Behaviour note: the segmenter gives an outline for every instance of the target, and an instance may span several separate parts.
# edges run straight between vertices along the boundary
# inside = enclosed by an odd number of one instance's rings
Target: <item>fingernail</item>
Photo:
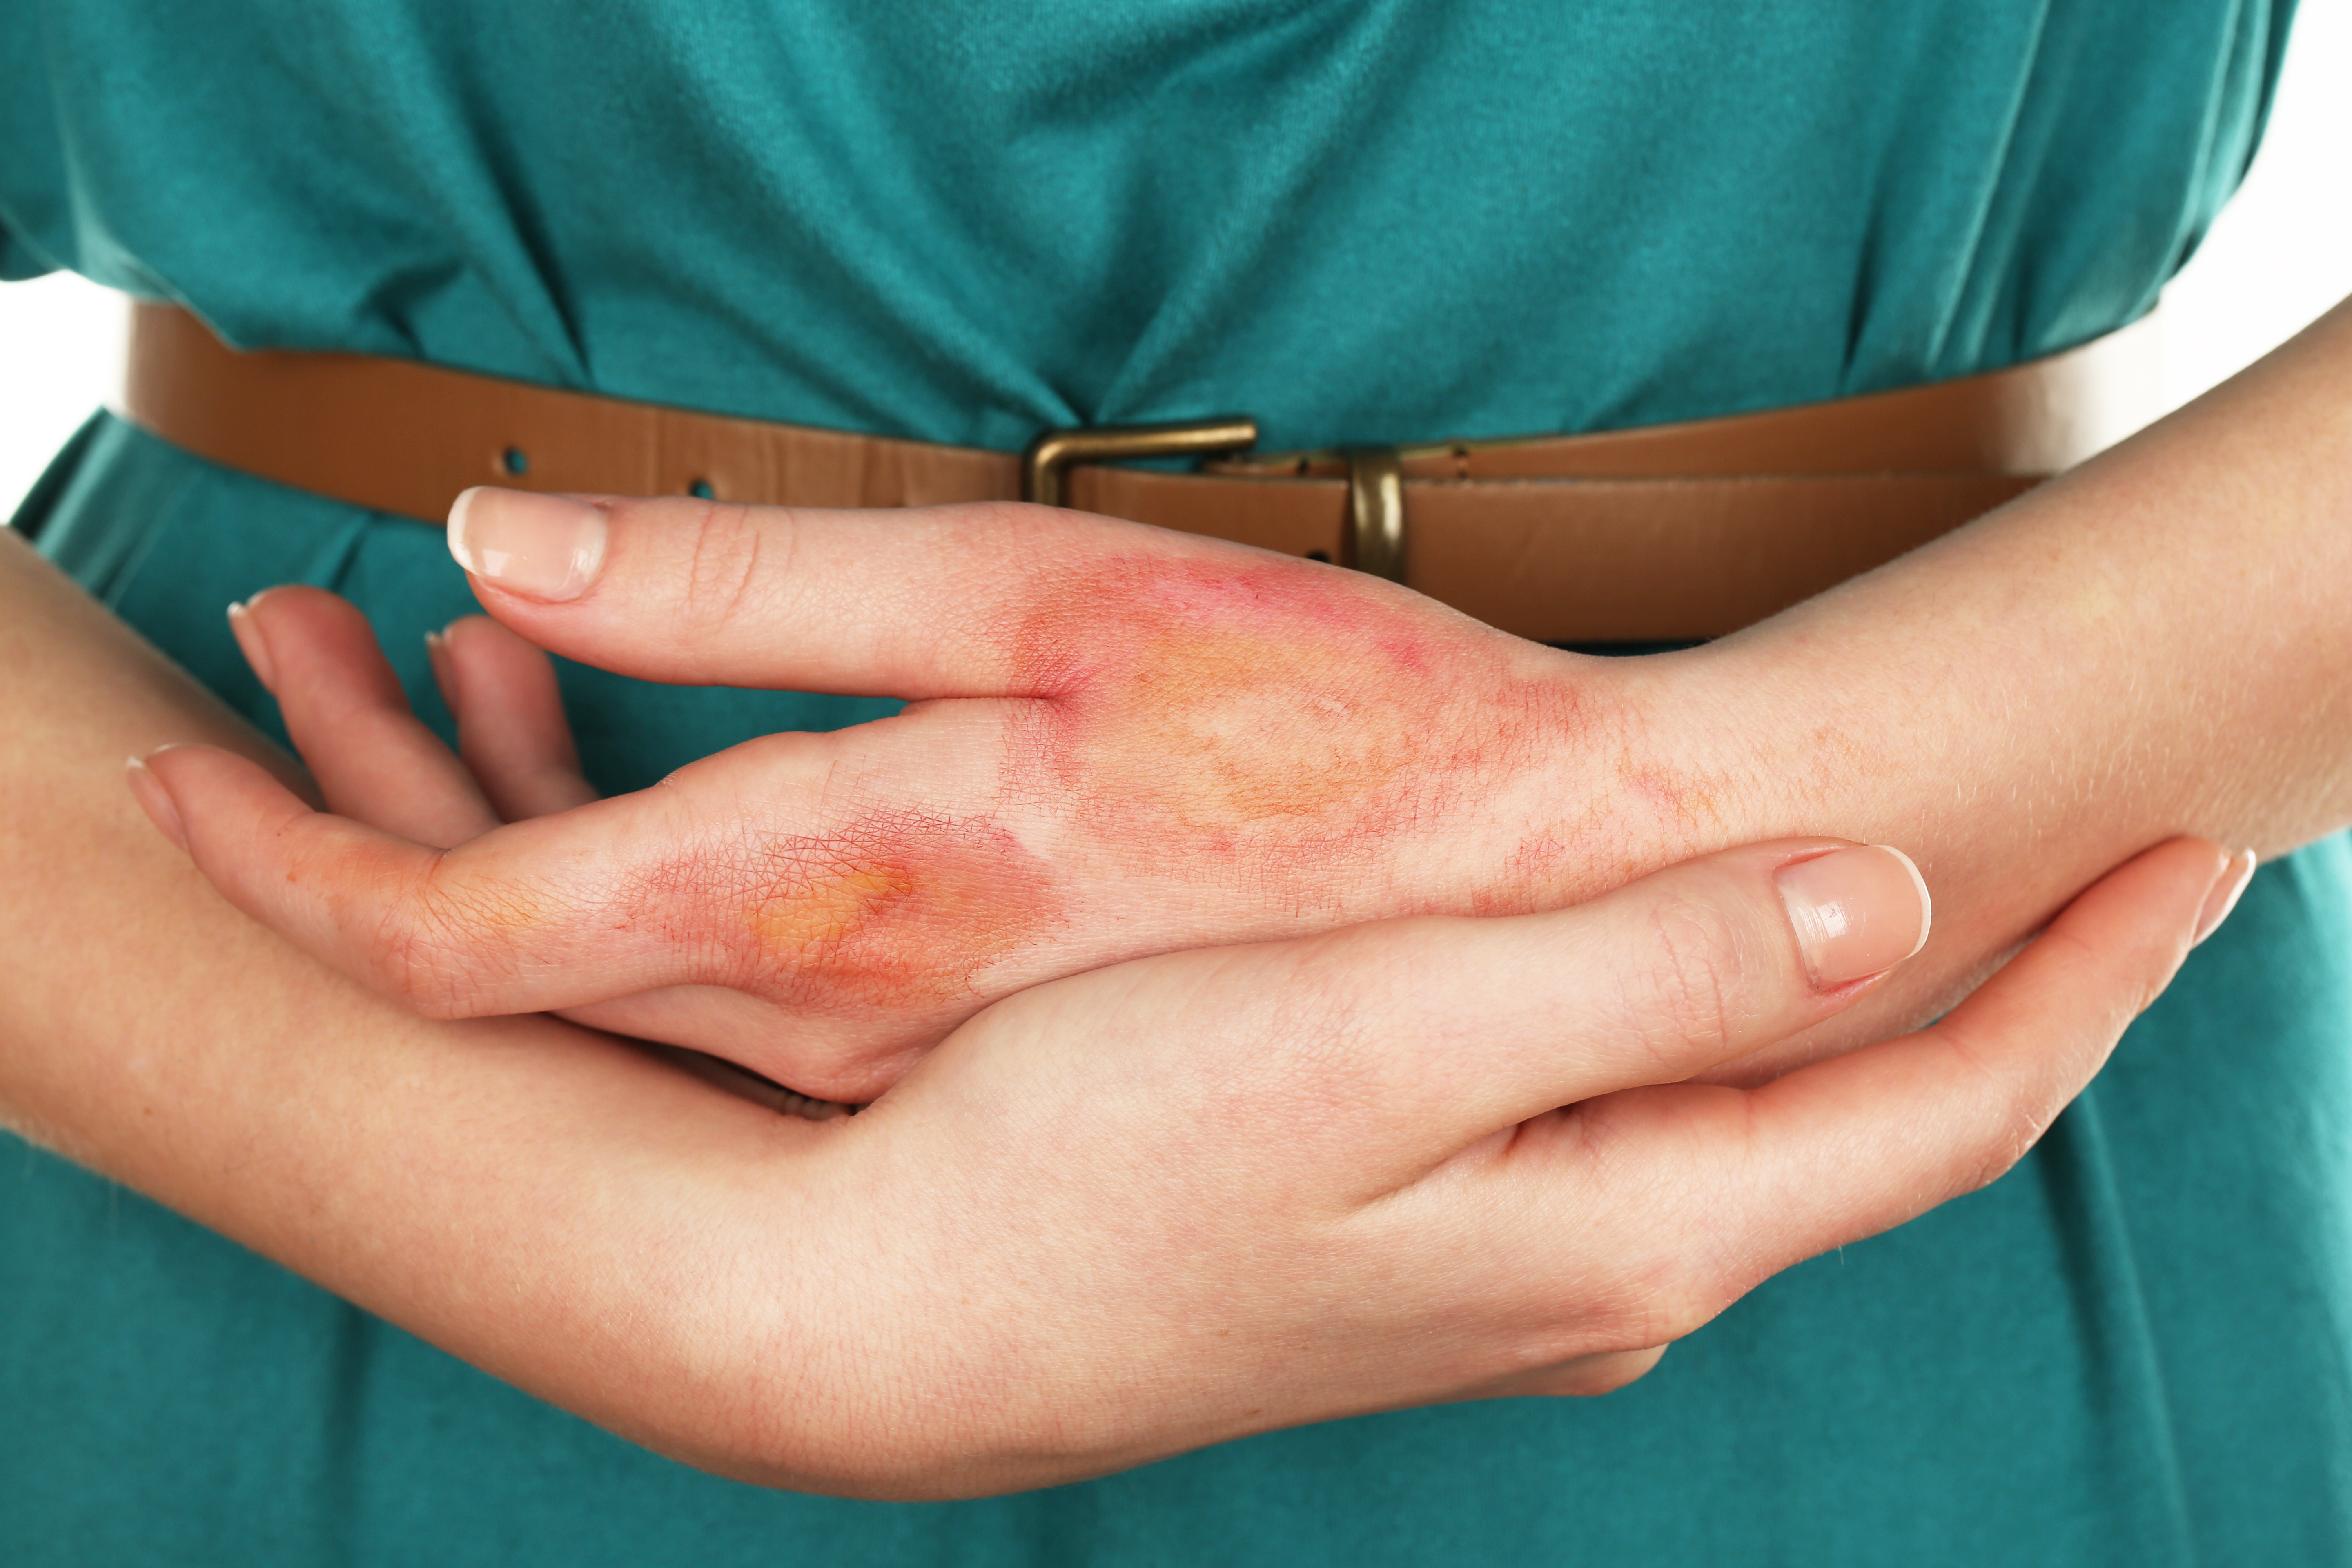
[[[184,824],[167,788],[142,758],[132,757],[126,762],[126,777],[134,796],[153,823],[184,854],[188,847]]]
[[[1927,886],[1910,858],[1891,847],[1874,846],[1833,851],[1782,868],[1775,876],[1815,988],[1824,990],[1883,972],[1916,953],[1926,942],[1932,919],[1932,905]]]
[[[274,692],[275,685],[274,665],[266,637],[247,602],[236,602],[228,605],[227,617],[232,633],[249,666],[264,687]]]
[[[579,597],[593,584],[601,567],[608,529],[606,516],[601,508],[565,497],[477,486],[463,492],[452,506],[446,536],[452,555],[468,572],[510,592],[543,601],[562,602]]]
[[[2233,855],[2218,878],[2202,905],[2190,943],[2191,948],[2203,943],[2233,910],[2249,883],[2255,868],[2256,856],[2252,850],[2245,850]]]

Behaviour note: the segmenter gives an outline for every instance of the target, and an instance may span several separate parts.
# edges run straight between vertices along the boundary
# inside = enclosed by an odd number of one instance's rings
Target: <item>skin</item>
[[[2231,842],[2278,849],[2342,821],[2346,377],[2341,313],[2300,343],[2102,467],[1738,640],[1619,671],[1627,713],[1658,716],[1674,676],[1688,747],[1629,748],[1604,721],[1537,792],[1591,812],[1590,777],[1671,824],[1852,814],[1855,837],[1900,839],[1926,864],[1946,916],[1928,949],[1867,998],[1771,1043],[1691,1013],[1725,968],[1627,942],[1571,997],[1556,962],[1413,962],[1442,931],[1489,939],[1607,906],[1258,949],[1259,960],[1176,954],[1029,990],[952,1035],[869,1114],[815,1124],[767,1115],[590,1030],[540,1016],[437,1022],[352,981],[229,910],[125,795],[96,786],[127,753],[197,740],[155,763],[207,806],[278,801],[226,758],[268,749],[20,545],[0,549],[0,645],[12,668],[0,738],[13,809],[0,844],[0,933],[15,965],[0,997],[0,1111],[9,1121],[544,1396],[728,1474],[870,1495],[954,1495],[1112,1468],[1150,1452],[1348,1409],[1352,1386],[1386,1402],[1611,1386],[1754,1278],[1986,1180],[2029,1145],[2177,962],[2221,854],[2186,843],[2130,861],[1933,1033],[1823,1061],[1749,1090],[1690,1080],[1748,1072],[1945,990],[2044,918],[2093,862],[2198,819]],[[1502,1062],[1395,1077],[1344,1139],[1287,1142],[1340,1111],[1328,1089],[1434,1037],[1476,1047],[1496,999],[1555,1006]],[[1629,1100],[1633,1079],[1560,1076],[1559,1024],[1664,973],[1696,980],[1634,1035],[1658,1051]],[[1456,1298],[1430,1299],[1444,1274],[1321,1243],[1364,1213],[1422,1216],[1385,1245],[1490,1260]],[[1361,1279],[1369,1368],[1322,1339],[1269,1405],[1260,1374],[1312,1331],[1332,1278]],[[1533,1121],[1556,1154],[1590,1148],[1622,1185],[1547,1163],[1510,1203],[1464,1177]],[[1502,867],[1553,865],[1541,828],[1562,811],[1488,807]],[[877,646],[874,631],[826,645],[901,690],[929,655]],[[1421,1016],[1366,1012],[1392,975],[1434,976]],[[1379,1163],[1396,1127],[1463,1140],[1452,1153],[1411,1142],[1418,1172]],[[1464,1206],[1362,1202],[1436,1178]],[[1506,1085],[1533,1100],[1431,1106],[1431,1095]],[[1163,1301],[1233,1333],[1168,1339]],[[1151,1300],[1088,1297],[1080,1283],[1148,1279]],[[1477,1226],[1539,1214],[1545,1248]],[[360,835],[296,803],[285,824]],[[1050,1407],[1013,1396],[1059,1365]],[[1279,1068],[1286,1097],[1231,1094]],[[1596,878],[1662,852],[1629,842]],[[553,783],[525,767],[487,795]],[[1000,1225],[956,1224],[959,1194]],[[1118,1353],[1137,1321],[1151,1359]]]
[[[2180,832],[2282,852],[2352,820],[2352,607],[2337,587],[2352,571],[2352,310],[2341,307],[2252,372],[2126,445],[1948,539],[1736,637],[1689,652],[1632,661],[1584,658],[1510,639],[1391,585],[1307,563],[1071,514],[1000,506],[881,515],[604,499],[605,556],[584,594],[551,602],[475,578],[486,608],[529,642],[641,677],[912,696],[907,714],[834,736],[772,736],[688,768],[654,791],[497,826],[491,795],[402,711],[351,612],[315,594],[268,595],[242,630],[308,673],[278,695],[341,818],[319,815],[253,766],[194,748],[154,758],[204,869],[236,904],[363,982],[442,1017],[541,1008],[715,1052],[820,1099],[866,1100],[979,1006],[1040,981],[1156,951],[1272,938],[1413,912],[1506,913],[1567,904],[1688,856],[1824,826],[1915,847],[1945,909],[1935,945],[1871,1006],[1737,1069],[1761,1076],[1942,1012],[2107,866]],[[548,743],[507,763],[544,778],[563,772],[551,687],[525,647],[474,624],[443,650],[456,706],[475,730],[509,724]]]
[[[12,1123],[525,1388],[689,1463],[759,1482],[882,1498],[962,1497],[1080,1478],[1253,1430],[1433,1400],[1602,1392],[1622,1385],[1758,1279],[1990,1180],[2028,1147],[2175,969],[2205,910],[2238,881],[2215,845],[2179,841],[2119,869],[2012,967],[1937,1028],[1742,1091],[1687,1080],[1852,1005],[1873,980],[1814,986],[1774,879],[1836,845],[1799,839],[1706,859],[1569,910],[1507,919],[1418,918],[1276,943],[1165,955],[1030,989],[966,1023],[865,1114],[819,1122],[772,1115],[605,1036],[542,1016],[436,1023],[361,988],[232,912],[123,795],[86,787],[146,736],[196,733],[257,759],[268,752],[178,673],[16,543],[0,543],[0,651],[17,656],[0,752],[18,789],[0,866],[43,898],[0,900],[13,982],[0,993],[0,1101]]]
[[[970,652],[992,664],[980,700],[929,700],[898,718],[833,735],[772,735],[679,772],[657,790],[489,834],[493,823],[586,800],[543,659],[488,621],[451,627],[437,658],[474,763],[470,774],[412,719],[355,612],[313,589],[275,589],[245,607],[238,627],[332,803],[410,843],[310,814],[289,794],[255,797],[287,816],[297,857],[230,895],[299,901],[310,940],[383,988],[442,1016],[548,1005],[608,1027],[713,1050],[796,1088],[833,1099],[871,1099],[932,1042],[990,1000],[1042,979],[1172,946],[1274,937],[1404,912],[1511,913],[1580,897],[1555,871],[1530,878],[1524,847],[1496,834],[1457,892],[1401,887],[1398,858],[1448,854],[1433,824],[1485,835],[1478,799],[1528,780],[1549,754],[1591,749],[1596,722],[1575,692],[1533,678],[1547,653],[1354,574],[1024,508],[1004,552],[1060,548],[1079,564],[1039,576]],[[602,997],[534,991],[593,967],[607,997],[667,983],[666,995],[595,1008]],[[1008,521],[964,508],[939,518],[942,549],[994,532]],[[215,754],[174,751],[150,760],[159,780],[231,766]],[[384,921],[359,882],[400,887],[417,918]]]

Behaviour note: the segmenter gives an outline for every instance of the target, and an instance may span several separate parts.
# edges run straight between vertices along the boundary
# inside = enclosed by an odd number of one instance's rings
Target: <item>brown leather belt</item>
[[[715,416],[490,378],[407,361],[336,353],[231,351],[188,311],[147,301],[134,307],[123,413],[153,434],[217,463],[369,509],[440,522],[457,492],[477,483],[593,494],[698,493],[740,501],[835,507],[892,507],[1036,496],[1098,513],[1376,570],[1509,632],[1559,643],[1706,638],[1753,622],[1981,515],[2137,427],[2152,379],[2143,372],[2150,338],[2139,328],[2012,369],[1919,387],[1709,420],[1593,434],[1221,458],[1192,473],[1091,466],[1108,457],[1158,451],[1230,451],[1255,437],[1246,419],[1116,432],[1047,432],[1024,458],[1004,453]]]

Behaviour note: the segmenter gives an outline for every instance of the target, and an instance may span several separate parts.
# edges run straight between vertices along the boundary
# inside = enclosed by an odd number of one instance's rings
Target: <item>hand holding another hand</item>
[[[686,767],[656,789],[601,803],[577,773],[544,658],[492,622],[459,622],[439,656],[470,773],[412,718],[358,613],[314,589],[273,590],[240,617],[240,636],[338,817],[317,815],[254,764],[209,749],[176,748],[152,758],[199,864],[234,902],[331,963],[437,1017],[558,1009],[594,1026],[714,1051],[822,1099],[867,1100],[945,1032],[991,1000],[1044,980],[1149,952],[1265,939],[1411,912],[1506,913],[1561,904],[1695,852],[1697,823],[1671,777],[1636,764],[1624,661],[1578,658],[1505,637],[1395,586],[1333,568],[1104,520],[1013,506],[845,514],[673,500],[598,502],[478,490],[452,531],[487,606],[530,642],[646,679],[910,697],[901,716],[831,734],[772,734]]]
[[[1485,919],[1423,914],[1276,941],[1113,960],[1227,923],[1332,925],[1350,900],[1433,900],[1395,868],[1433,844],[1492,842],[1493,805],[1538,793],[1538,734],[1483,721],[1526,696],[1549,746],[1594,715],[1543,679],[1551,659],[1374,584],[1339,579],[1338,626],[1278,592],[1290,563],[1202,570],[1148,533],[1111,575],[1128,595],[1049,642],[1044,675],[1001,652],[978,698],[935,700],[842,736],[769,736],[634,798],[584,805],[541,658],[489,622],[465,623],[442,658],[467,728],[470,773],[408,718],[355,613],[323,594],[274,594],[254,611],[265,669],[331,801],[411,839],[313,812],[247,763],[197,747],[154,759],[198,863],[241,904],[396,992],[529,1005],[533,984],[619,1008],[706,1007],[705,985],[750,979],[724,1003],[770,1008],[760,1041],[725,1053],[805,1086],[804,1063],[891,1085],[863,1115],[809,1126],[744,1115],[632,1123],[632,1159],[583,1165],[598,1222],[566,1241],[592,1279],[663,1279],[661,1314],[566,1308],[586,1339],[544,1364],[506,1350],[472,1314],[439,1326],[446,1343],[560,1403],[704,1467],[770,1483],[884,1497],[971,1495],[1077,1479],[1256,1430],[1439,1400],[1609,1390],[1770,1273],[1980,1185],[2028,1149],[2242,883],[2243,863],[2192,839],[2152,849],[2086,893],[2022,956],[1936,1026],[1743,1089],[1696,1082],[1816,1028],[1874,990],[1927,934],[1925,893],[1899,856],[1820,839],[1762,844],[1675,867],[1563,910]],[[1087,972],[996,997],[1015,963],[967,969],[953,996],[910,1003],[889,964],[1002,928],[982,875],[965,901],[939,898],[942,869],[1002,865],[968,826],[928,863],[925,813],[951,825],[970,817],[1047,850],[1070,936],[992,951]],[[1470,671],[1467,699],[1412,689],[1447,747],[1368,751],[1314,716],[1381,692],[1365,669],[1445,681],[1391,616]],[[945,677],[890,642],[904,616],[816,641],[794,684],[937,692]],[[1229,660],[1206,688],[1183,687],[1182,632],[1208,620],[1223,654],[1269,605],[1284,627],[1310,626],[1307,677]],[[734,675],[731,633],[776,595],[728,594],[719,634],[603,658],[645,674]],[[809,1024],[880,1017],[897,1042],[974,1012],[910,1071],[867,1037],[796,1055]],[[1456,883],[1465,904],[1533,898],[1506,854]],[[1346,792],[1270,786],[1301,758],[1363,768]],[[1345,825],[1399,802],[1401,816],[1353,838]],[[1322,850],[1355,877],[1318,894]],[[890,832],[855,840],[882,798]],[[564,612],[505,601],[509,619]]]
[[[981,1012],[862,1114],[816,1124],[688,1109],[653,1087],[614,1155],[577,1168],[596,1222],[561,1255],[593,1281],[586,1301],[557,1292],[579,1337],[548,1372],[487,1358],[492,1369],[649,1445],[725,1474],[804,1489],[897,1498],[966,1497],[1077,1479],[1255,1431],[1434,1401],[1610,1391],[1772,1272],[1886,1227],[1995,1177],[2029,1147],[2179,963],[2207,902],[2234,888],[2233,866],[2214,845],[2179,840],[2142,856],[2084,896],[2032,948],[1935,1027],[1740,1089],[1685,1081],[1840,1011],[1923,933],[1927,907],[1899,856],[1816,841],[1752,847],[1687,863],[1567,910],[1492,920],[1415,917],[1281,942],[1160,955],[1034,987]],[[607,1280],[658,1282],[659,1311],[611,1310]]]

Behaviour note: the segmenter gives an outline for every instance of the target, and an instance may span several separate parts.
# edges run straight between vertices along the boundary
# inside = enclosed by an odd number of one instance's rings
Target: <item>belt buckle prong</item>
[[[1231,454],[1255,447],[1258,433],[1256,422],[1248,416],[1230,416],[1199,420],[1118,426],[1049,428],[1040,433],[1027,447],[1021,460],[1021,500],[1045,506],[1066,505],[1066,478],[1069,468],[1079,464],[1122,460]]]

